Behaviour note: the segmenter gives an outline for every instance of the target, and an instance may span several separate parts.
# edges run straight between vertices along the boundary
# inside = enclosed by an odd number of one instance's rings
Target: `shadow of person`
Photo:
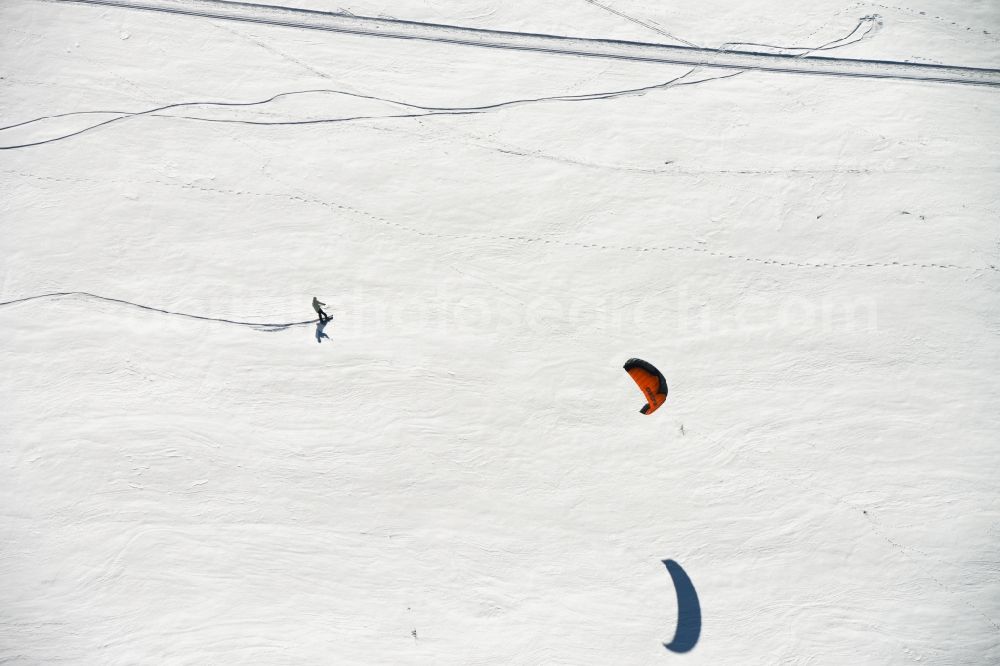
[[[317,343],[321,343],[323,338],[329,339],[329,337],[324,331],[325,327],[326,327],[330,320],[329,319],[325,319],[317,322],[315,333]]]

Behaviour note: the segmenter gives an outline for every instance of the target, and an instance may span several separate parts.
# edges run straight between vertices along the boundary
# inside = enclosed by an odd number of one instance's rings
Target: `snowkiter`
[[[330,317],[323,311],[322,306],[326,305],[325,303],[321,302],[314,296],[312,302],[312,306],[318,315],[321,322],[325,322],[330,320]]]

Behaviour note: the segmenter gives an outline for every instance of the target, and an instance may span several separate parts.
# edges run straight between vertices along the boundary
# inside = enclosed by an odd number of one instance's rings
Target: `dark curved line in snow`
[[[830,41],[818,46],[807,47],[785,46],[751,42],[727,42],[719,49],[724,50],[731,46],[747,46],[788,51],[803,51],[793,57],[802,58],[813,52],[831,50],[841,48],[858,43],[867,39],[883,26],[876,14],[875,16],[864,16],[848,34],[840,38]],[[867,24],[867,29],[857,38],[851,39]]]
[[[341,90],[324,88],[281,92],[263,100],[250,102],[199,101],[175,103],[138,112],[93,110],[71,112],[42,116],[10,125],[0,127],[0,132],[46,120],[80,115],[111,114],[123,116],[112,121],[140,115],[157,115],[157,112],[173,108],[196,106],[250,107],[268,104],[282,98],[310,94],[328,94],[382,102],[428,112],[475,112],[493,110],[509,106],[550,101],[584,101],[594,99],[607,99],[623,96],[640,94],[667,86],[687,76],[692,70],[683,75],[662,83],[623,90],[517,99],[476,106],[436,107],[416,104],[396,99]],[[872,31],[872,27],[856,40],[846,43],[869,19],[862,19],[846,36],[817,47],[793,47],[758,44],[773,49],[812,51],[839,48],[862,41]],[[158,116],[217,122],[240,122],[256,124],[288,124],[276,122],[272,123],[167,115]],[[748,43],[732,42],[723,46]],[[382,116],[387,117],[410,117],[406,116]]]
[[[79,111],[43,116],[11,125],[0,127],[0,131],[12,129],[44,120],[88,114],[114,114],[129,117],[153,113],[174,108],[197,106],[249,107],[267,104],[284,97],[311,94],[329,94],[378,101],[426,111],[447,111],[468,110],[488,107],[437,107],[423,106],[393,99],[334,89],[309,89],[296,91],[288,91],[276,94],[263,100],[248,102],[205,101],[178,102],[138,112],[122,111]]]
[[[250,102],[196,101],[174,103],[138,112],[122,111],[79,111],[43,116],[11,125],[0,127],[0,132],[49,119],[91,114],[114,114],[123,116],[112,121],[122,120],[128,117],[151,114],[169,109],[196,106],[250,107],[267,104],[283,97],[311,94],[334,94],[384,102],[429,112],[481,112],[518,104],[523,104],[546,101],[576,101],[592,99],[605,99],[630,94],[636,94],[665,86],[677,79],[666,82],[638,88],[615,91],[511,100],[484,105],[463,107],[436,107],[419,105],[393,99],[332,89],[312,89],[279,93],[263,100]],[[224,121],[222,120],[185,117],[186,119]],[[374,117],[410,117],[408,116],[371,116]],[[165,115],[161,117],[183,117]],[[234,122],[251,122],[249,121],[230,121]]]
[[[9,146],[0,146],[0,150],[8,150],[42,145],[70,138],[107,125],[136,117],[155,114],[166,110],[196,106],[250,107],[269,103],[283,96],[313,92],[317,91],[295,91],[287,93],[280,93],[264,100],[252,102],[197,101],[172,103],[137,112],[127,112],[123,115],[103,121],[68,134],[41,141]],[[0,128],[0,131],[11,129],[43,120],[93,112],[71,112],[49,116],[45,116]],[[330,91],[363,98],[367,96],[339,91]],[[412,117],[416,115],[429,115],[427,114],[408,114],[394,117]],[[393,103],[406,104],[389,100],[381,100]],[[380,99],[372,96],[371,99]],[[337,119],[343,121],[349,119]]]
[[[203,101],[174,103],[137,112],[93,111],[72,112],[41,117],[0,128],[3,131],[48,119],[87,114],[116,113],[124,114],[67,134],[34,142],[5,146],[0,146],[0,150],[11,150],[38,146],[71,138],[110,124],[142,116],[148,116],[192,120],[196,121],[264,126],[285,126],[327,124],[369,120],[418,118],[432,116],[481,114],[507,107],[546,102],[574,102],[611,99],[631,95],[641,95],[654,90],[680,86],[692,85],[736,76],[743,72],[735,72],[725,75],[685,82],[681,80],[692,73],[693,69],[666,82],[637,88],[606,92],[519,99],[472,107],[425,107],[395,100],[333,90],[311,90],[280,93],[264,100],[253,102],[211,102]],[[421,113],[356,116],[289,121],[257,121],[233,119],[218,119],[190,116],[176,116],[159,113],[165,110],[196,106],[248,107],[270,103],[280,96],[327,92],[371,99],[427,110]]]
[[[278,331],[293,327],[301,326],[315,323],[316,319],[293,322],[278,323],[252,322],[235,320],[197,315],[163,309],[132,302],[125,300],[102,296],[86,292],[75,291],[73,292],[54,292],[0,302],[0,307],[8,306],[37,300],[71,296],[83,297],[132,307],[152,312],[198,320],[225,323],[253,328],[266,331]]]
[[[627,96],[640,95],[659,89],[696,84],[736,76],[743,71],[692,81],[680,81],[695,72],[695,67],[682,75],[661,83],[623,90],[517,99],[476,106],[457,107],[440,107],[420,105],[395,99],[334,89],[311,89],[278,93],[266,99],[252,102],[196,101],[174,103],[137,112],[117,111],[79,111],[44,116],[2,127],[0,132],[46,120],[80,115],[113,114],[117,116],[74,132],[39,141],[0,147],[1,151],[42,145],[70,138],[103,126],[140,116],[162,117],[195,121],[263,126],[283,126],[328,124],[368,120],[417,118],[438,115],[471,115],[516,106],[547,102],[572,102],[610,99]],[[165,110],[198,106],[235,107],[241,108],[265,105],[281,98],[308,94],[328,94],[377,101],[423,111],[423,113],[391,114],[376,116],[353,116],[292,121],[260,121],[163,114]],[[879,25],[867,17],[860,20],[852,31],[843,37],[817,47],[784,47],[765,45],[771,48],[805,51],[795,57],[802,57],[815,50],[832,49],[850,45],[866,39]],[[870,23],[868,30],[852,41],[847,41],[858,32],[865,23]]]

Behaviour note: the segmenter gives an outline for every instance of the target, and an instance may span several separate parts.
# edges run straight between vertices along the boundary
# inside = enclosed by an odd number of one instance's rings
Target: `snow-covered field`
[[[395,40],[63,2],[4,0],[0,10],[0,224],[0,664],[994,664],[1000,662],[1000,87],[712,69]],[[492,29],[694,45],[784,53],[829,44],[828,56],[1000,69],[1000,8],[994,0],[863,2],[415,0],[297,1],[287,6]],[[684,609],[663,560],[683,566],[701,602],[698,641],[686,653],[667,650]],[[653,415],[621,364],[634,355],[656,364],[671,384],[667,403]],[[310,320],[315,295],[334,318],[322,331]],[[683,77],[674,85],[619,95]]]

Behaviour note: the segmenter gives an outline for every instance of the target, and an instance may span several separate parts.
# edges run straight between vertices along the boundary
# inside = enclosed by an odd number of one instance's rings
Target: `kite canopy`
[[[659,370],[649,363],[640,359],[633,358],[624,363],[624,368],[643,392],[649,402],[639,411],[644,414],[651,414],[664,403],[668,392],[668,388],[665,378]]]

